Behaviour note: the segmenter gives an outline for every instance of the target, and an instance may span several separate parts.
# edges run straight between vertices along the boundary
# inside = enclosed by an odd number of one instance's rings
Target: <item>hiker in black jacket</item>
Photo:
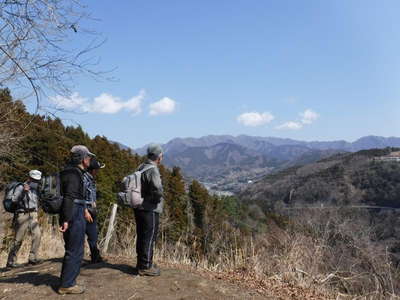
[[[76,284],[76,279],[79,274],[84,252],[84,244],[86,221],[93,222],[92,218],[86,207],[86,192],[88,185],[84,175],[90,164],[91,158],[95,156],[88,148],[82,145],[77,145],[71,148],[71,156],[70,165],[63,170],[60,174],[61,188],[61,192],[63,199],[62,211],[60,217],[60,221],[61,225],[60,230],[63,234],[65,245],[65,255],[63,261],[61,273],[61,284],[58,290],[59,294],[80,294],[85,291],[84,287],[80,286]]]
[[[137,267],[139,275],[154,276],[160,276],[160,270],[157,265],[153,264],[153,250],[158,233],[159,221],[159,217],[163,210],[164,201],[163,196],[163,190],[160,173],[158,167],[160,165],[163,158],[163,152],[161,147],[155,143],[148,146],[147,153],[147,161],[138,168],[139,171],[146,169],[148,169],[141,174],[142,194],[144,200],[142,205],[134,210],[137,230],[137,239],[136,243],[137,259]]]

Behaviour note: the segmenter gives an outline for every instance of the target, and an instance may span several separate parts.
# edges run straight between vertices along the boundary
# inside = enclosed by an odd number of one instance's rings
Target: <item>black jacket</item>
[[[73,208],[75,199],[84,200],[85,198],[85,190],[83,180],[83,175],[85,171],[82,170],[78,167],[73,167],[69,166],[60,173],[61,189],[61,195],[63,195],[63,200],[62,211],[60,217],[61,223],[68,222],[72,220]]]

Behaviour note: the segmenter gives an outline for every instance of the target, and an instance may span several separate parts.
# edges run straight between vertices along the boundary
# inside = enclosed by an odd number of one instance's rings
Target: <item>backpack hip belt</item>
[[[27,209],[23,211],[17,211],[16,214],[28,214],[33,212],[37,212],[37,209]]]
[[[73,200],[74,204],[80,204],[86,206],[86,200],[76,199]]]

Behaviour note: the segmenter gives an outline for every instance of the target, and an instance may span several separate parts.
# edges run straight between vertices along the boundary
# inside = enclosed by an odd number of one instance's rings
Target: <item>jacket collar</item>
[[[148,158],[145,162],[145,164],[151,164],[157,166],[158,166],[156,162],[149,159]]]

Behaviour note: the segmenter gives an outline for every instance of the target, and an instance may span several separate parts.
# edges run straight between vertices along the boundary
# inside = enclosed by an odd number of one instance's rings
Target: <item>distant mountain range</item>
[[[179,166],[187,176],[198,179],[210,187],[218,190],[239,191],[247,182],[255,180],[268,174],[275,170],[280,170],[291,166],[300,165],[313,162],[340,152],[354,152],[367,149],[391,147],[400,147],[400,138],[394,137],[365,136],[353,142],[348,142],[343,140],[335,141],[301,141],[290,139],[270,137],[261,137],[242,135],[237,136],[225,135],[210,135],[199,138],[176,138],[163,145],[165,156],[164,163],[169,166]],[[139,154],[145,154],[146,146],[135,150]],[[121,145],[124,149],[128,147]]]
[[[302,141],[284,138],[268,137],[262,137],[242,135],[237,136],[225,135],[210,135],[198,138],[176,138],[163,145],[166,154],[170,151],[176,153],[190,147],[208,147],[223,143],[237,144],[257,151],[264,151],[274,146],[301,146],[318,150],[338,150],[352,152],[376,148],[395,147],[400,147],[400,137],[391,137],[369,136],[362,137],[354,142],[348,142],[344,140],[330,141]],[[135,150],[140,154],[145,154],[146,146]]]

